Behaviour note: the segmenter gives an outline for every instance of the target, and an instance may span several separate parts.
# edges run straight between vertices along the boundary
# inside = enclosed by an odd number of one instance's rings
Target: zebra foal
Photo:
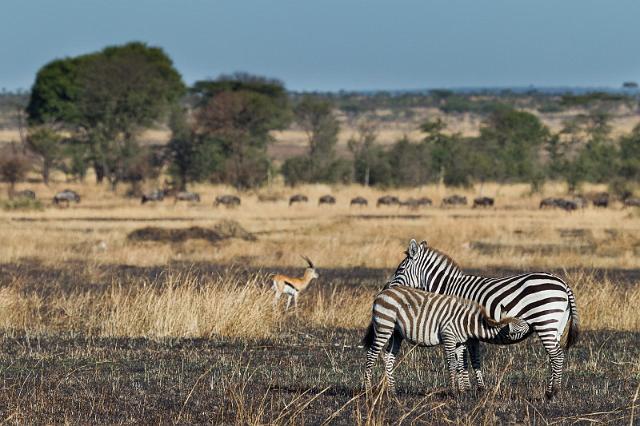
[[[530,332],[529,324],[519,319],[507,317],[497,321],[490,318],[482,307],[474,302],[455,297],[431,293],[404,286],[387,286],[376,296],[373,306],[372,320],[362,343],[367,349],[365,373],[366,387],[371,388],[372,369],[383,346],[388,343],[385,356],[385,369],[390,389],[394,393],[395,383],[393,377],[394,363],[403,339],[420,346],[429,346],[444,345],[452,389],[456,390],[456,375],[460,389],[469,390],[470,386],[464,354],[464,348],[468,346],[479,389],[484,387],[478,341],[500,344],[513,339],[521,339]]]

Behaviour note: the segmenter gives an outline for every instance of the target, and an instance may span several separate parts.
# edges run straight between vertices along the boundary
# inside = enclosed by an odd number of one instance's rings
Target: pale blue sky
[[[392,89],[475,86],[618,86],[625,80],[640,81],[640,0],[438,0],[208,0],[0,0],[0,86],[8,89],[29,88],[39,67],[55,58],[95,51],[107,45],[136,40],[163,47],[172,58],[187,83],[235,71],[248,71],[282,79],[291,90]]]

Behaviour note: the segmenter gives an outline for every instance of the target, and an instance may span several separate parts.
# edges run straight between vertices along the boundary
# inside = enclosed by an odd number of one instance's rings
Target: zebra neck
[[[459,283],[464,274],[459,271],[454,271],[453,273],[445,274],[434,272],[429,273],[423,280],[423,284],[422,288],[430,292],[442,294],[455,294],[451,292],[460,286]]]

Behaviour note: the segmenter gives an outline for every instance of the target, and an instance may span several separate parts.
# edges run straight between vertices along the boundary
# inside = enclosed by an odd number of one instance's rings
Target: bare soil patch
[[[237,238],[249,241],[255,241],[256,237],[236,222],[231,220],[224,220],[217,224],[211,229],[195,226],[187,228],[174,228],[146,227],[134,230],[128,234],[127,239],[131,241],[148,241],[161,242],[180,243],[192,239],[199,239],[214,243],[231,238]]]

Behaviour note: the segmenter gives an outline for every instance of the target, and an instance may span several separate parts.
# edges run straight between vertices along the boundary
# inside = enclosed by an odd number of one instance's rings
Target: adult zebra
[[[499,321],[502,316],[515,317],[525,320],[539,337],[549,356],[551,367],[551,373],[545,394],[548,399],[552,398],[560,388],[565,354],[565,350],[576,343],[579,335],[578,315],[574,294],[568,285],[561,279],[549,273],[538,272],[521,274],[502,278],[493,278],[464,274],[458,265],[447,255],[427,245],[426,240],[418,244],[413,238],[406,253],[406,257],[399,265],[387,285],[403,285],[422,289],[431,292],[457,296],[475,301],[485,308],[490,318]],[[565,329],[569,325],[564,349],[561,342]],[[523,339],[511,342],[517,343]]]

